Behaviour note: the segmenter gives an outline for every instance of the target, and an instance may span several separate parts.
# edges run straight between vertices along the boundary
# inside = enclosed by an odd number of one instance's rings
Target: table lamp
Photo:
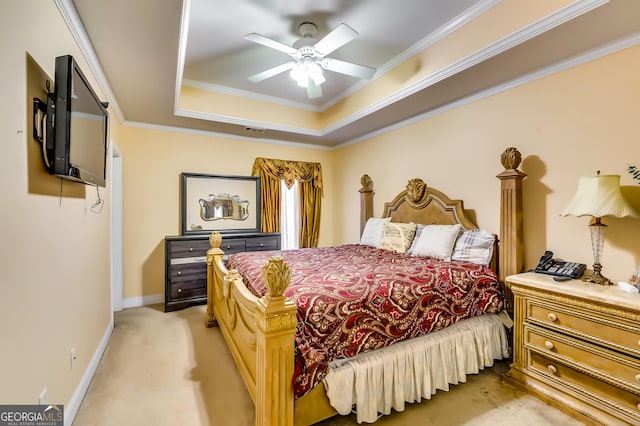
[[[628,203],[622,195],[619,183],[620,175],[600,175],[599,170],[596,176],[580,177],[576,194],[560,215],[565,216],[569,215],[578,216],[590,216],[594,218],[590,224],[591,240],[594,258],[593,273],[582,277],[583,281],[592,282],[609,286],[612,282],[601,274],[602,265],[600,259],[604,243],[604,232],[606,225],[600,221],[602,217],[609,216],[621,218],[625,217],[640,218],[638,214]]]

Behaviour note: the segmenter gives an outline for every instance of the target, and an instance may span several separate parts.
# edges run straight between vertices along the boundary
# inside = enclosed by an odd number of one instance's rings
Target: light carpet
[[[231,357],[219,328],[206,328],[204,305],[164,314],[162,304],[129,309],[116,313],[114,330],[104,355],[74,421],[75,426],[179,425],[190,426],[222,425],[227,426],[253,426],[255,421],[253,404]],[[468,378],[467,383],[451,387],[449,392],[439,392],[429,400],[419,404],[408,404],[407,410],[379,418],[375,426],[425,425],[450,426],[462,425],[521,426],[556,425],[569,426],[583,424],[550,406],[502,381],[499,376],[508,369],[507,361],[498,361],[494,366]],[[318,425],[357,426],[355,415],[331,418]]]

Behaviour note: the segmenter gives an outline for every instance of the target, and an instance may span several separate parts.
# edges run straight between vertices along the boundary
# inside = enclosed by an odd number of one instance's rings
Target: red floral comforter
[[[252,292],[260,297],[267,292],[261,278],[262,268],[270,256],[278,254],[284,258],[291,270],[291,284],[284,294],[296,301],[298,324],[295,336],[296,345],[294,383],[296,398],[305,394],[324,378],[333,359],[351,357],[362,352],[387,346],[396,342],[439,330],[467,318],[486,313],[496,313],[503,309],[505,302],[496,274],[488,267],[462,262],[449,262],[417,257],[358,244],[334,247],[241,253],[230,256],[227,265],[228,269],[237,269]]]

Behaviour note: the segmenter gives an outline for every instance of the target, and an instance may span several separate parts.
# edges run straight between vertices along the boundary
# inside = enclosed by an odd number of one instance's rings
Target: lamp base
[[[593,265],[593,274],[583,276],[582,280],[586,282],[591,282],[602,285],[610,285],[614,284],[607,278],[601,274],[602,265],[598,263]]]

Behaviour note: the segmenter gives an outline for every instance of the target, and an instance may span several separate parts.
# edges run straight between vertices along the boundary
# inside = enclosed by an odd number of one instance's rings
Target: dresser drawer
[[[590,400],[595,404],[599,405],[606,409],[614,409],[617,416],[629,424],[638,424],[640,420],[640,395],[614,386],[583,373],[537,353],[531,353],[528,364],[526,368],[548,378],[552,383]]]
[[[200,262],[177,264],[171,264],[169,268],[169,278],[172,283],[184,281],[190,281],[198,279],[201,280],[206,280],[207,267],[206,262]]]
[[[206,253],[210,248],[209,235],[176,237],[172,236],[165,237],[165,311],[171,311],[207,302],[207,276]],[[221,248],[225,254],[224,259],[233,254],[248,251],[275,250],[280,249],[280,233],[242,233],[232,234],[222,234]]]
[[[626,356],[569,336],[538,327],[525,324],[524,328],[525,334],[525,345],[529,350],[555,360],[577,366],[581,370],[587,371],[603,380],[612,382],[640,394],[640,360]]]
[[[206,256],[206,253],[210,246],[208,239],[204,240],[196,240],[176,241],[172,241],[169,246],[169,252],[168,254],[171,259],[191,257],[199,257]]]
[[[610,348],[614,348],[636,356],[640,356],[640,325],[628,321],[624,322],[619,319],[611,319],[604,313],[584,310],[574,307],[568,308],[554,302],[535,299],[528,299],[527,304],[526,322],[532,323],[564,332],[570,335],[588,339]]]
[[[225,240],[223,235],[222,243],[220,247],[226,255],[230,254],[242,252],[246,251],[246,239],[231,239]]]
[[[273,237],[269,237],[251,238],[246,240],[246,251],[254,251],[279,250],[279,238],[274,236]]]
[[[206,298],[207,295],[206,280],[198,279],[199,280],[181,281],[170,284],[170,301],[182,300],[192,298]]]

